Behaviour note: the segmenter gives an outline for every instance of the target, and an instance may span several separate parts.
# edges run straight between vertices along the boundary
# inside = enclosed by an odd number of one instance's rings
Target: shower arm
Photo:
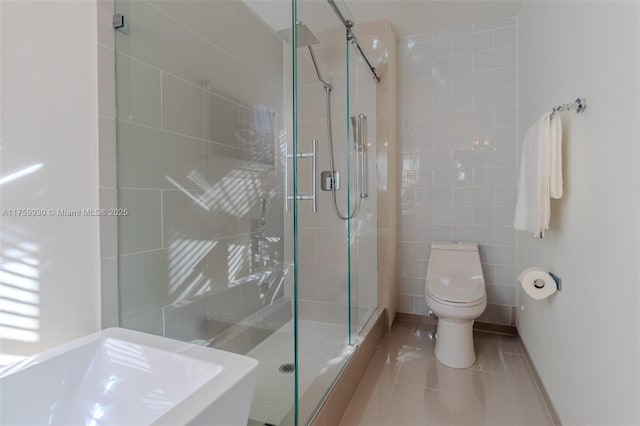
[[[330,91],[329,92],[333,90],[333,86],[322,78],[313,49],[312,49],[311,45],[307,45],[317,76],[318,80],[322,83],[326,91]]]

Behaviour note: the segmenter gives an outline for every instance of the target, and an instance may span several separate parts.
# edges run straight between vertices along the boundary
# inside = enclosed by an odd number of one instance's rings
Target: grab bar
[[[368,178],[367,173],[367,118],[365,114],[359,114],[359,128],[358,135],[359,133],[360,157],[360,177],[361,181],[360,190],[360,198],[368,198],[368,187],[367,182]]]
[[[354,150],[356,155],[355,168],[355,174],[356,178],[355,187],[355,192],[358,193],[360,186],[362,175],[361,149],[362,147],[362,133],[361,131],[362,121],[359,115],[358,117],[354,116],[351,116],[351,120],[353,131]],[[356,215],[359,210],[360,206],[359,200],[357,200],[355,209]]]

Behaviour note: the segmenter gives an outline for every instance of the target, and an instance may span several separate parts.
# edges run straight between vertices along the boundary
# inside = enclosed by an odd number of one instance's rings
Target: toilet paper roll
[[[556,283],[552,277],[545,271],[539,268],[532,267],[522,271],[519,277],[519,280],[525,292],[534,299],[540,300],[548,297],[557,291]]]

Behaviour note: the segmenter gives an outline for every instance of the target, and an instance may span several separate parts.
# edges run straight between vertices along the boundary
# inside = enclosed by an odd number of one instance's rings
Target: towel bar
[[[575,102],[567,104],[563,104],[553,108],[552,115],[559,111],[563,111],[576,110],[577,114],[582,112],[587,108],[586,98],[578,98]]]

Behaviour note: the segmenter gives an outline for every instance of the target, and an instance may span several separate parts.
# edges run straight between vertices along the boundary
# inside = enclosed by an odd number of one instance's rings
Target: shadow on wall
[[[283,223],[275,219],[282,210],[282,184],[280,167],[275,158],[284,161],[282,151],[286,145],[286,132],[282,131],[276,136],[276,114],[264,104],[251,108],[244,107],[226,145],[215,143],[206,144],[205,170],[191,169],[186,175],[164,174],[167,189],[161,190],[162,215],[159,219],[162,227],[161,247],[153,253],[125,253],[121,258],[121,300],[122,322],[127,327],[186,340],[211,340],[211,328],[218,333],[283,296],[284,266]],[[133,210],[131,217],[121,217],[121,235],[128,239],[126,229],[136,233],[136,224],[144,225],[143,209]],[[149,260],[135,259],[140,254],[153,258]]]
[[[39,306],[40,300],[40,278],[38,254],[40,248],[32,241],[29,229],[16,226],[9,229],[3,228],[0,246],[0,341],[16,343],[32,343],[40,341],[40,310]],[[3,352],[0,356],[0,366],[8,364],[21,360],[24,356]]]
[[[3,227],[0,240],[0,342],[27,343],[40,342],[40,307],[40,269],[39,253],[40,248],[33,240],[29,228],[16,225]],[[0,177],[0,186],[39,171],[43,167],[43,163],[37,163]],[[0,366],[13,363],[25,357],[21,355],[4,352],[0,354]],[[10,209],[3,209],[2,216],[27,216],[18,210]],[[38,216],[47,216],[48,212],[36,209],[31,211],[35,212]]]

